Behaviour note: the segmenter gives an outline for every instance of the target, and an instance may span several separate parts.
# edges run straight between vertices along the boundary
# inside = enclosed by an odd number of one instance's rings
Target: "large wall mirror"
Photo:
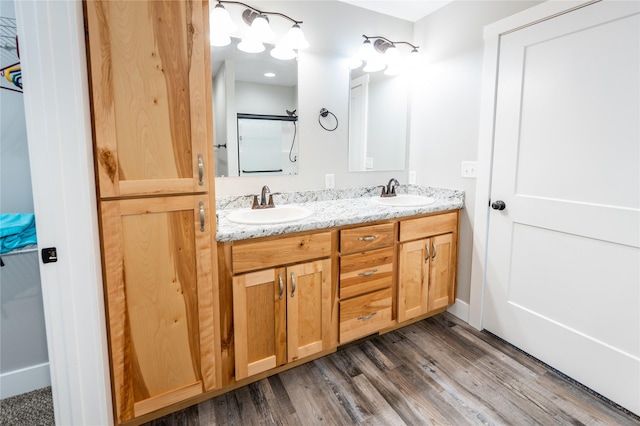
[[[367,73],[360,69],[351,71],[350,80],[349,145],[349,171],[381,171],[404,170],[406,166],[406,150],[408,139],[409,80],[406,75],[401,74],[393,76],[385,75],[383,71]]]
[[[298,137],[299,133],[297,117],[298,93],[298,74],[297,59],[279,60],[269,56],[270,46],[261,53],[246,53],[237,48],[238,39],[233,38],[230,45],[222,47],[212,47],[211,54],[213,83],[215,164],[216,176],[245,176],[294,175],[298,174]]]

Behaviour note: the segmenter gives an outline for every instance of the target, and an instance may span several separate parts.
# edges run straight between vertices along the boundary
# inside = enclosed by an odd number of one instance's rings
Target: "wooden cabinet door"
[[[443,308],[455,302],[456,244],[454,234],[449,233],[429,238],[400,244],[398,294],[398,321],[402,322],[426,313]]]
[[[428,305],[427,310],[428,312],[445,307],[455,302],[454,296],[455,271],[455,256],[456,250],[453,235],[449,233],[431,238],[431,261],[429,275]]]
[[[120,423],[199,394],[216,386],[215,362],[214,301],[211,248],[212,234],[215,230],[215,217],[210,216],[208,196],[203,194],[168,197],[103,201],[101,205],[105,283],[107,295],[112,381],[117,418]]]
[[[286,272],[288,280],[287,295],[287,334],[288,362],[317,353],[329,348],[331,339],[330,332],[331,300],[331,263],[330,259],[325,259],[287,267]]]
[[[85,3],[95,148],[100,198],[156,194],[173,194],[208,191],[208,174],[213,172],[209,166],[207,116],[210,112],[210,62],[206,32],[208,12],[207,3],[199,0],[171,1],[154,1],[92,0]]]
[[[428,304],[428,283],[431,258],[429,250],[431,239],[424,239],[400,244],[399,259],[398,294],[398,322],[402,322],[418,316],[426,312]]]
[[[286,314],[287,292],[286,273],[285,268],[274,268],[266,270],[244,274],[233,277],[233,306],[234,328],[235,362],[235,376],[237,380],[271,369],[286,363]]]

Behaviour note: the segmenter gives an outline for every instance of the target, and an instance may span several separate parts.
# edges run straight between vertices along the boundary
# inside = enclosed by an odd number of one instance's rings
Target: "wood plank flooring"
[[[215,425],[474,425],[640,425],[640,418],[615,406],[594,393],[489,333],[476,330],[449,314],[445,313],[378,337],[356,344],[325,357],[252,384],[151,422],[147,426],[174,425],[204,426]]]

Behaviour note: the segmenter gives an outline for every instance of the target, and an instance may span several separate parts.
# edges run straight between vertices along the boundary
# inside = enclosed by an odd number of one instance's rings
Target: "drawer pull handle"
[[[201,154],[197,154],[198,166],[198,172],[199,180],[198,184],[199,186],[203,186],[203,182],[204,168],[203,158]]]
[[[359,316],[356,318],[360,321],[364,321],[367,320],[371,318],[377,314],[377,311],[375,311],[367,315]]]
[[[296,287],[295,277],[293,272],[292,271],[290,275],[291,279],[292,285],[291,297],[293,298],[295,293]]]
[[[430,257],[430,252],[429,243],[427,243],[426,245],[425,243],[426,254],[425,263],[428,263]]]
[[[279,282],[279,300],[282,300],[282,298],[284,291],[284,286],[282,276],[281,274],[278,274]]]
[[[361,237],[357,238],[361,241],[372,241],[378,238],[380,236],[376,235],[372,235],[372,236]]]
[[[200,223],[200,230],[201,232],[205,232],[205,213],[204,202],[200,201],[199,203]]]
[[[437,255],[437,250],[435,244],[433,244],[433,247],[432,260],[436,260],[435,259]]]
[[[377,271],[377,269],[373,269],[373,270],[363,272],[359,272],[358,275],[361,276],[370,276],[376,273]]]

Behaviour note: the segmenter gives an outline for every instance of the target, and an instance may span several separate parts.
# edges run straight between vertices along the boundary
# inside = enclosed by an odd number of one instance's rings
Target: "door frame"
[[[58,255],[57,263],[39,264],[40,270],[55,420],[59,424],[114,424],[107,344],[93,155],[89,95],[82,1],[65,0],[56,2],[16,1],[15,8],[23,72],[25,115],[39,248],[56,246]]]
[[[468,320],[469,324],[478,329],[483,329],[482,321],[484,302],[484,291],[486,283],[487,250],[489,226],[489,203],[491,191],[497,84],[500,43],[501,37],[512,32],[598,2],[611,0],[551,0],[513,15],[484,27],[484,48],[481,105],[478,150],[478,176],[476,184],[476,194],[475,215],[473,234],[473,253],[470,289],[469,315]]]

